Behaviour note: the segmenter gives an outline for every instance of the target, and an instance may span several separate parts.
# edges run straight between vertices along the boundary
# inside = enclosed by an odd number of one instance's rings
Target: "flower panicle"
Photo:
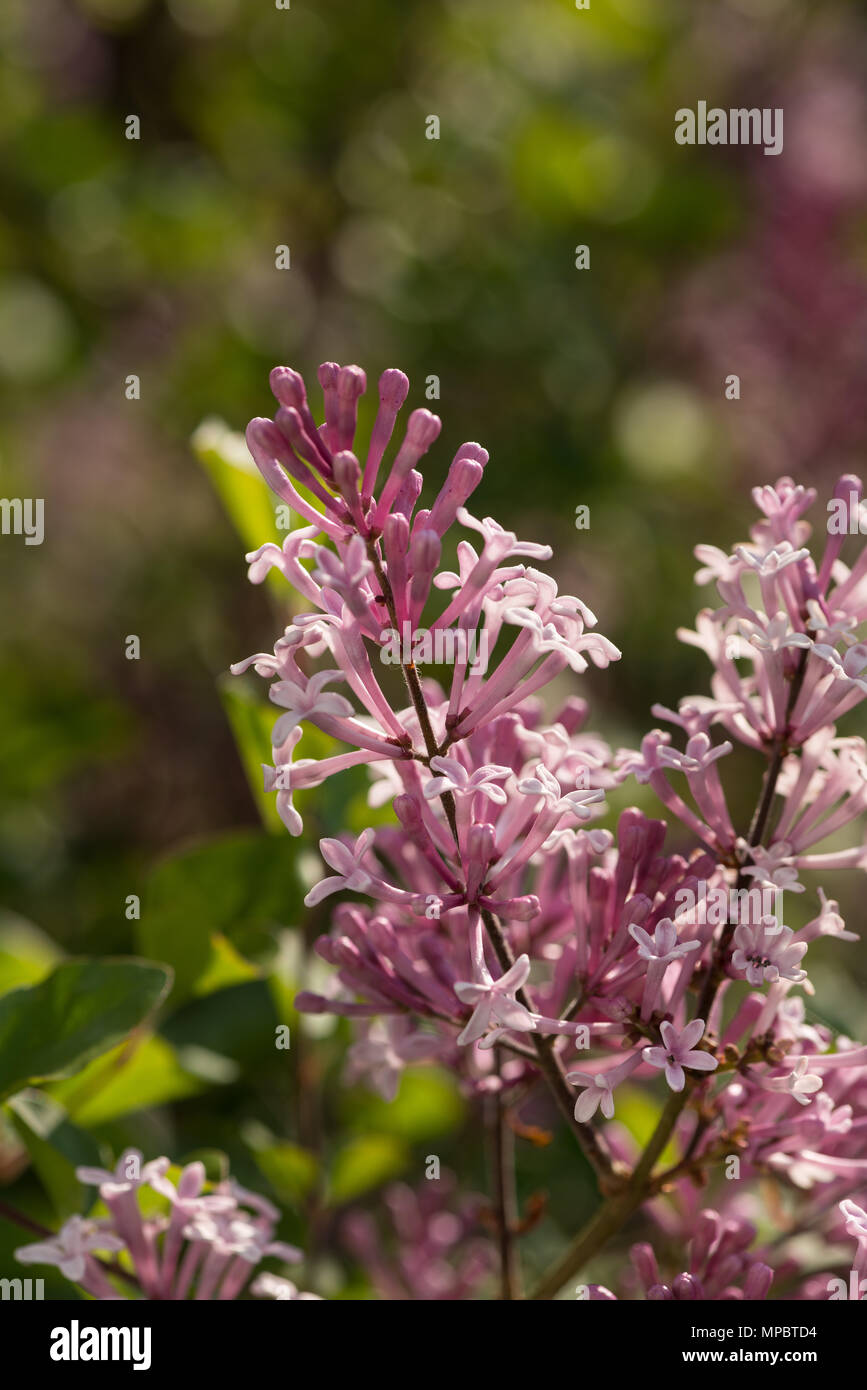
[[[276,566],[311,609],[297,614],[273,649],[238,664],[271,679],[271,698],[280,708],[266,780],[290,833],[302,831],[292,794],[360,764],[370,767],[370,805],[393,804],[395,823],[320,842],[331,873],[307,893],[310,907],[340,893],[330,931],[315,944],[329,983],[297,995],[299,1011],[334,1013],[355,1021],[349,1073],[393,1099],[405,1066],[432,1062],[452,1069],[468,1095],[522,1099],[542,1075],[541,1038],[573,1096],[577,1130],[603,1129],[608,1162],[632,1166],[638,1161],[616,1120],[620,1086],[663,1085],[677,1105],[672,1140],[679,1155],[666,1181],[688,1231],[696,1215],[692,1193],[722,1156],[734,1154],[746,1179],[770,1176],[803,1193],[819,1227],[828,1230],[829,1204],[867,1183],[858,1140],[867,1119],[867,1050],[807,1015],[809,947],[823,935],[851,941],[837,905],[819,886],[817,910],[798,930],[784,921],[790,897],[808,893],[805,872],[867,867],[867,848],[838,849],[835,841],[867,812],[867,744],[837,732],[837,722],[867,697],[867,549],[845,565],[843,542],[861,513],[861,483],[847,474],[834,489],[825,544],[813,555],[806,515],[817,495],[787,478],[752,493],[760,515],[747,541],[727,552],[699,545],[700,584],[715,583],[719,598],[681,638],[705,650],[713,666],[710,693],[685,697],[675,710],[652,708],[676,733],[652,729],[637,749],[614,750],[586,727],[587,705],[572,696],[547,720],[540,696],[552,682],[619,659],[589,608],[536,566],[551,553],[466,510],[489,459],[479,445],[462,445],[431,508],[422,508],[420,462],[439,434],[439,422],[425,410],[411,414],[403,441],[388,450],[409,386],[401,373],[385,373],[366,457],[354,451],[364,373],[328,363],[320,371],[326,423],[316,426],[300,376],[278,368],[271,381],[280,406],[273,421],[253,421],[247,437],[264,477],[306,524],[248,557],[254,583]],[[702,1224],[707,1250],[670,1279],[643,1280],[649,1298],[765,1297],[774,1275],[766,1261],[743,1259],[743,1230],[722,1199]],[[631,778],[649,786],[692,849],[666,851],[667,822],[631,807],[605,830],[606,794]],[[727,799],[736,747],[748,750],[765,769],[761,795],[751,827],[738,826]],[[448,689],[425,676],[417,634],[452,641],[453,671]],[[346,747],[316,761],[295,755],[307,723]],[[473,534],[456,542],[454,570],[442,569],[446,535],[455,524]],[[402,671],[399,701],[387,677],[389,663]]]
[[[69,1217],[54,1237],[18,1248],[14,1254],[21,1263],[56,1265],[67,1279],[98,1300],[117,1301],[132,1282],[143,1300],[234,1300],[248,1293],[263,1297],[313,1299],[319,1296],[300,1292],[290,1280],[268,1271],[254,1272],[268,1256],[287,1264],[298,1264],[303,1258],[300,1249],[273,1238],[280,1212],[268,1199],[243,1188],[230,1178],[209,1187],[203,1163],[195,1160],[182,1168],[175,1183],[169,1176],[170,1160],[165,1157],[145,1163],[139,1150],[126,1149],[113,1171],[88,1167],[77,1168],[76,1175],[81,1182],[96,1189],[109,1214],[106,1218]],[[145,1214],[140,1203],[141,1190],[146,1188],[164,1199],[168,1211],[157,1215]],[[121,1264],[107,1264],[100,1256],[114,1255]]]

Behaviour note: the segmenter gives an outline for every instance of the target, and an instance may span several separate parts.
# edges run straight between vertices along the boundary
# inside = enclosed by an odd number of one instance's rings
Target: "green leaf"
[[[257,1165],[280,1199],[292,1203],[298,1203],[304,1199],[315,1183],[318,1169],[318,1161],[313,1153],[289,1141],[282,1141],[254,1149],[254,1157]]]
[[[248,550],[254,550],[267,541],[274,541],[276,528],[275,499],[251,458],[243,436],[234,432],[221,420],[212,418],[203,421],[192,437],[193,449],[209,476],[227,514]],[[277,573],[275,578],[284,597],[288,594],[285,580]]]
[[[252,1069],[257,1081],[267,1073],[279,1076],[285,1071],[287,1054],[274,1048],[276,1020],[272,998],[265,979],[255,979],[209,995],[190,999],[164,1021],[159,1032],[174,1046],[184,1069],[207,1080],[219,1083],[230,1082],[238,1077],[238,1069]]]
[[[68,1107],[69,1112],[78,1123],[87,1127],[97,1126],[143,1108],[163,1104],[197,1094],[206,1089],[203,1080],[185,1070],[171,1045],[156,1034],[146,1039],[137,1047],[130,1049],[124,1044],[92,1062],[73,1078],[55,1083],[51,1089],[51,1095]]]
[[[151,874],[146,888],[141,919],[137,928],[139,946],[144,954],[170,963],[176,975],[173,1003],[246,982],[259,972],[242,956],[267,956],[273,949],[271,930],[274,924],[301,920],[302,894],[295,869],[293,847],[289,836],[278,839],[256,830],[223,835],[162,861]]]
[[[335,1157],[329,1181],[329,1197],[331,1206],[348,1202],[400,1173],[406,1166],[409,1155],[406,1147],[396,1136],[369,1134],[350,1141]]]
[[[34,1081],[71,1074],[124,1039],[152,1013],[169,989],[171,974],[163,965],[132,959],[84,959],[63,963],[38,985],[15,990],[0,998],[0,1099]]]
[[[242,957],[229,940],[221,933],[212,933],[210,940],[210,956],[207,966],[196,982],[195,993],[199,995],[205,995],[244,981],[257,978],[259,973],[256,967]]]
[[[377,1095],[365,1093],[358,1088],[346,1092],[343,1107],[343,1116],[355,1129],[392,1134],[412,1142],[436,1137],[455,1130],[465,1117],[465,1106],[450,1075],[436,1068],[409,1068],[402,1074],[399,1090],[393,1102],[387,1102]]]
[[[218,692],[235,741],[250,788],[265,828],[276,836],[285,836],[287,832],[277,812],[275,792],[265,792],[263,781],[263,765],[272,762],[271,734],[277,715],[273,706],[252,694],[250,684],[229,675],[218,680]]]
[[[3,913],[0,917],[0,995],[21,986],[36,984],[46,976],[61,957],[61,952],[54,942],[39,928],[29,922],[10,913]]]
[[[618,1119],[627,1129],[636,1141],[640,1149],[644,1149],[655,1130],[660,1116],[659,1104],[641,1088],[626,1085],[618,1089],[617,1104]],[[677,1160],[676,1147],[672,1140],[661,1154],[659,1162],[663,1166],[668,1166]]]
[[[51,1200],[60,1222],[83,1211],[84,1195],[81,1184],[74,1174],[78,1166],[101,1166],[102,1158],[98,1144],[93,1138],[71,1123],[64,1107],[45,1093],[30,1088],[18,1093],[7,1102],[15,1128],[27,1149],[34,1168]]]

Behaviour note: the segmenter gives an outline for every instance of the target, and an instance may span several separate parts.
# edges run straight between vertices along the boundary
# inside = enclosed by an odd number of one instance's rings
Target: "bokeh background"
[[[527,538],[551,542],[560,586],[590,602],[624,660],[588,683],[596,726],[616,745],[633,744],[654,721],[649,707],[707,687],[702,655],[674,638],[705,600],[693,586],[693,545],[746,539],[752,487],[786,473],[821,489],[862,463],[867,425],[867,20],[861,4],[796,0],[596,0],[583,12],[569,0],[294,0],[287,11],[266,0],[4,0],[0,16],[0,492],[45,500],[45,543],[0,539],[3,620],[0,656],[0,984],[35,982],[61,954],[139,953],[174,964],[179,980],[156,1029],[52,1092],[70,1119],[66,1145],[39,1147],[7,1113],[0,1140],[0,1180],[47,1225],[76,1207],[68,1169],[77,1154],[131,1142],[181,1158],[206,1150],[284,1204],[286,1233],[312,1246],[321,1290],[367,1297],[371,1280],[340,1245],[340,1219],[355,1198],[378,1211],[384,1181],[419,1181],[428,1152],[457,1170],[461,1186],[484,1189],[484,1154],[461,1096],[435,1071],[411,1073],[392,1108],[341,1078],[347,1033],[322,1021],[301,1026],[290,1008],[311,939],[328,924],[300,908],[317,834],[366,815],[359,782],[308,802],[308,841],[291,845],[254,789],[271,716],[252,686],[225,681],[228,663],[271,644],[288,609],[277,589],[247,586],[243,551],[275,535],[273,508],[238,456],[234,432],[271,408],[266,373],[278,361],[299,367],[313,384],[320,360],[403,367],[413,381],[410,405],[430,404],[445,422],[430,468],[436,478],[463,439],[479,439],[492,453],[476,506]],[[697,103],[785,108],[785,152],[675,145],[674,110]],[[546,1187],[550,1205],[532,1238],[540,1262],[594,1198],[567,1141],[524,1154],[523,1196]],[[829,1020],[854,1032],[863,1021],[864,950],[811,949]],[[731,795],[746,824],[759,771],[747,763]],[[857,931],[860,894],[830,881]],[[274,1054],[274,1023],[292,1023],[292,1051]],[[724,398],[728,374],[741,376],[741,400]],[[576,245],[590,246],[590,270],[575,269]],[[276,246],[290,247],[291,270],[275,269]],[[576,506],[590,506],[590,529],[575,530]],[[140,140],[125,139],[127,116],[140,118]],[[140,921],[125,915],[130,894],[142,899]],[[140,400],[125,397],[128,375],[140,377]],[[140,637],[140,660],[125,657],[128,635]],[[2,1229],[3,1273],[16,1233]],[[431,374],[440,380],[439,402],[424,398]],[[440,139],[426,139],[428,116],[439,117]],[[636,1101],[636,1134],[651,1120]]]

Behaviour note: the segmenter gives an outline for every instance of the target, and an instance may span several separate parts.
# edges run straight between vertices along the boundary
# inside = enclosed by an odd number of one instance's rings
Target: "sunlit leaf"
[[[332,1166],[329,1183],[329,1197],[332,1205],[338,1205],[355,1199],[365,1192],[398,1175],[407,1165],[409,1154],[405,1144],[394,1136],[383,1134],[367,1134],[351,1141],[337,1153]]]
[[[444,1072],[434,1068],[410,1068],[403,1073],[397,1095],[391,1103],[376,1095],[356,1089],[346,1093],[343,1110],[346,1119],[354,1128],[392,1134],[410,1141],[420,1140],[450,1132],[457,1128],[465,1115],[465,1106],[452,1079]]]
[[[0,918],[0,995],[24,985],[32,985],[44,979],[61,957],[61,952],[54,942],[40,929],[22,918],[4,913]]]
[[[318,1162],[316,1156],[300,1146],[286,1140],[254,1149],[254,1156],[257,1166],[268,1180],[279,1198],[294,1203],[301,1201],[309,1192],[315,1183],[318,1169]]]
[[[632,1135],[640,1149],[645,1148],[655,1129],[659,1120],[661,1107],[657,1098],[638,1088],[626,1085],[619,1088],[617,1094],[617,1118]],[[676,1161],[677,1153],[675,1144],[671,1141],[660,1157],[659,1163],[664,1167]]]
[[[232,431],[219,419],[207,419],[199,426],[192,439],[193,449],[209,476],[228,516],[245,545],[248,552],[269,541],[280,543],[282,538],[276,528],[275,499],[249,454],[243,436]],[[285,595],[287,591],[286,583],[279,574],[275,574],[274,581]]]
[[[7,1095],[32,1082],[71,1073],[122,1040],[153,1012],[169,988],[171,973],[161,965],[132,959],[84,959],[67,962],[57,966],[45,980],[34,986],[17,989],[0,998],[0,1096]]]
[[[163,1104],[197,1094],[206,1088],[204,1080],[184,1069],[172,1046],[156,1034],[135,1045],[124,1044],[96,1060],[73,1078],[53,1084],[50,1093],[67,1106],[76,1123],[86,1126],[95,1126],[149,1106]]]
[[[268,953],[270,927],[299,920],[303,910],[290,837],[278,839],[254,830],[221,836],[163,860],[154,870],[147,885],[137,936],[143,953],[171,964],[177,974],[173,1001],[246,982],[257,972],[243,956]]]

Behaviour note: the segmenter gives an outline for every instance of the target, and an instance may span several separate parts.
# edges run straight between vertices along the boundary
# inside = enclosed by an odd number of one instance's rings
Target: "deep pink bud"
[[[427,529],[414,533],[409,552],[409,566],[411,578],[410,593],[410,602],[414,613],[416,608],[420,611],[427,599],[430,589],[433,575],[439,564],[441,553],[441,543],[436,531]]]
[[[275,397],[281,404],[293,407],[301,411],[306,403],[306,390],[303,377],[293,369],[283,366],[277,366],[271,372],[269,378],[272,391]]]
[[[749,1267],[744,1286],[744,1295],[747,1300],[761,1300],[766,1298],[774,1278],[774,1272],[772,1268],[762,1262],[756,1262]]]
[[[376,524],[381,527],[393,504],[409,471],[414,467],[439,435],[441,428],[441,420],[426,409],[417,409],[410,415],[404,440],[393,463],[392,468],[376,509]]]
[[[330,473],[330,453],[320,435],[308,403],[305,384],[302,376],[291,368],[281,366],[273,369],[270,375],[270,383],[273,394],[282,406],[296,410],[303,424],[303,428],[318,461],[316,465],[327,478]]]
[[[717,1212],[712,1209],[705,1209],[700,1214],[696,1222],[695,1231],[691,1244],[690,1253],[690,1267],[693,1272],[704,1268],[711,1254],[716,1248],[721,1229],[721,1221]]]
[[[421,827],[422,823],[421,811],[416,798],[408,794],[400,794],[393,799],[393,807],[400,822],[408,832],[413,833]]]
[[[398,623],[402,623],[407,616],[406,603],[406,591],[409,575],[407,554],[409,543],[409,524],[405,516],[393,512],[387,519],[383,531],[383,546],[385,554],[387,575],[394,599]]]
[[[375,488],[378,471],[382,457],[392,435],[396,418],[406,399],[409,389],[409,381],[405,374],[397,369],[387,369],[379,378],[379,394],[380,404],[370,441],[365,468],[362,488],[365,499],[371,499]]]
[[[650,1244],[645,1242],[634,1245],[630,1251],[630,1256],[645,1292],[660,1283],[658,1266],[655,1254]]]
[[[672,1291],[675,1299],[683,1301],[695,1300],[701,1298],[701,1286],[698,1280],[688,1273],[681,1273],[673,1280]]]
[[[396,498],[392,511],[410,518],[423,486],[423,477],[419,471],[412,469],[406,478]]]
[[[436,500],[430,514],[429,525],[442,536],[454,522],[458,508],[464,505],[481,480],[483,469],[482,464],[463,456],[456,459],[451,466],[447,480]]]
[[[359,366],[346,366],[339,369],[337,384],[338,413],[336,438],[330,440],[332,449],[341,450],[350,449],[353,443],[357,422],[357,406],[359,398],[366,391],[366,375]]]

